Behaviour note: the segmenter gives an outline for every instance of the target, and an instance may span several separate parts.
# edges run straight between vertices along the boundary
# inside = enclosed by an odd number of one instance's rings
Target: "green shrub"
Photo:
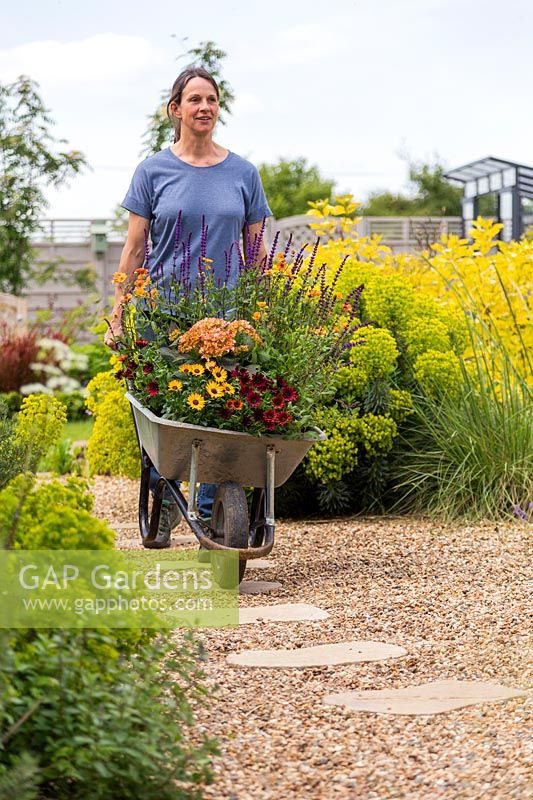
[[[171,800],[201,798],[201,785],[210,782],[209,757],[216,750],[214,742],[204,738],[189,744],[189,731],[193,723],[191,701],[201,702],[206,692],[198,664],[199,650],[189,641],[179,648],[158,638],[136,645],[135,655],[127,656],[115,651],[116,637],[104,631],[87,629],[80,633],[68,630],[15,632],[8,639],[4,633],[0,728],[4,741],[0,754],[0,769],[11,769],[9,781],[23,781],[22,766],[25,771],[26,797],[31,799],[31,782],[39,784],[39,796],[63,800]],[[16,731],[9,733],[26,711],[29,715]]]
[[[68,422],[78,421],[87,418],[85,401],[86,399],[84,391],[77,390],[69,393],[61,392],[55,392],[54,397],[65,406]]]
[[[124,385],[115,379],[112,372],[98,374],[89,384],[88,391],[87,406],[95,418],[95,424],[87,448],[87,458],[91,475],[125,476],[133,478],[140,477],[140,459],[135,430],[129,403],[124,395]]]
[[[114,534],[106,523],[93,517],[90,512],[92,508],[93,498],[88,492],[87,482],[80,478],[70,477],[64,482],[52,481],[38,485],[27,472],[16,477],[0,492],[0,530],[10,532],[11,546],[16,549],[103,549],[112,548],[114,543]]]
[[[11,391],[9,392],[0,392],[0,405],[5,406],[7,410],[10,414],[14,414],[19,411],[22,403],[23,397],[18,391]]]
[[[476,343],[473,333],[473,356],[467,368],[448,360],[451,353],[424,353],[428,361],[438,359],[440,371],[428,366],[427,375],[431,377],[425,397],[416,397],[414,417],[403,437],[402,456],[394,468],[395,489],[401,495],[397,502],[397,509],[435,514],[450,519],[457,517],[499,519],[513,517],[516,507],[527,508],[533,497],[533,394],[526,382],[518,380],[512,362],[500,341],[500,364],[508,364],[501,379],[494,376],[494,366],[487,358],[483,343]],[[461,373],[462,385],[458,386],[457,370]]]
[[[29,464],[29,469],[34,469],[40,459],[59,438],[67,420],[65,407],[55,398],[44,394],[25,396],[18,416],[15,433],[21,444],[27,447],[31,453]]]

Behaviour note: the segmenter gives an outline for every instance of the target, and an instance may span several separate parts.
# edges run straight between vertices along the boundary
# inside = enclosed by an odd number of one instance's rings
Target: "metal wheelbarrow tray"
[[[238,549],[243,574],[248,559],[267,555],[272,549],[274,538],[274,490],[288,479],[313,444],[326,438],[325,433],[314,427],[299,438],[288,439],[278,436],[254,436],[246,433],[187,424],[161,418],[142,405],[135,397],[126,393],[132,409],[141,454],[142,466],[139,517],[142,540],[145,547],[154,547],[162,498],[166,487],[174,498],[187,522],[195,534],[202,548],[214,550]],[[211,523],[207,524],[198,517],[196,506],[196,486],[197,482],[218,484]],[[161,476],[155,488],[151,515],[148,520],[149,481],[152,466]],[[250,513],[243,487],[254,487]],[[188,481],[189,496],[187,501],[180,490],[178,481]]]

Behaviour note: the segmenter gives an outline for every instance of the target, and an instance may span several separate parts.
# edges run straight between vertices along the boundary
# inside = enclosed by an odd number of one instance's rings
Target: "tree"
[[[205,41],[190,49],[185,54],[178,56],[177,60],[189,57],[188,67],[203,67],[214,77],[218,85],[220,94],[220,108],[218,120],[221,124],[225,124],[225,114],[231,114],[231,105],[234,100],[234,95],[230,85],[221,75],[221,62],[227,56],[226,52],[218,48],[213,41]],[[140,155],[148,156],[157,153],[165,146],[173,142],[174,130],[172,124],[167,116],[166,109],[169,98],[169,92],[166,88],[162,93],[158,107],[148,118],[148,125],[143,140],[144,148]]]
[[[47,205],[44,192],[47,186],[60,186],[71,176],[78,173],[86,164],[85,156],[79,151],[56,151],[56,146],[64,144],[66,140],[56,140],[50,132],[50,126],[54,124],[38,93],[38,84],[26,76],[20,76],[14,83],[0,86],[0,291],[21,295],[31,271],[34,251],[31,245],[31,236],[37,230],[39,218]]]
[[[427,164],[416,162],[408,162],[409,170],[409,179],[411,192],[407,194],[378,191],[371,192],[362,210],[367,216],[461,216],[461,200],[463,192],[461,188],[453,186],[443,177],[445,168],[438,161],[433,164]]]
[[[334,181],[323,177],[316,166],[308,166],[305,157],[292,160],[280,159],[276,164],[260,164],[259,170],[265,192],[274,215],[276,219],[294,215],[306,213],[309,209],[308,202],[325,197],[330,197],[333,191]]]

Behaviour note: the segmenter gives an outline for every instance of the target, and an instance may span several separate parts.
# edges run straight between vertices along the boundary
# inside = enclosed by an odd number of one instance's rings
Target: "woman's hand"
[[[121,317],[114,314],[109,321],[109,325],[104,336],[104,344],[114,350],[117,350],[117,340],[121,338],[123,334],[122,321]]]

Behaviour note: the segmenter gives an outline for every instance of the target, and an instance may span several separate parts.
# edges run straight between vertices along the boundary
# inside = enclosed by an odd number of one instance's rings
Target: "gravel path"
[[[531,778],[530,698],[516,698],[503,703],[485,704],[433,716],[407,717],[357,712],[322,704],[323,695],[352,690],[399,688],[442,679],[481,680],[517,688],[528,688],[528,576],[527,524],[448,526],[420,519],[402,517],[280,523],[270,569],[248,570],[248,578],[279,581],[283,587],[267,595],[241,596],[241,606],[308,602],[328,611],[331,618],[317,622],[266,623],[198,632],[209,654],[206,669],[208,683],[214,690],[210,703],[197,714],[200,729],[219,738],[223,755],[214,760],[215,784],[206,789],[206,798],[233,800],[375,798],[522,800],[533,797]],[[409,655],[388,661],[316,668],[263,670],[227,665],[226,656],[244,649],[291,648],[346,641],[352,639],[373,640],[403,646]],[[119,526],[119,546],[130,546],[138,535],[134,528],[137,504],[137,485],[132,480],[99,478],[94,481],[95,514]],[[175,534],[188,533],[183,522]]]

